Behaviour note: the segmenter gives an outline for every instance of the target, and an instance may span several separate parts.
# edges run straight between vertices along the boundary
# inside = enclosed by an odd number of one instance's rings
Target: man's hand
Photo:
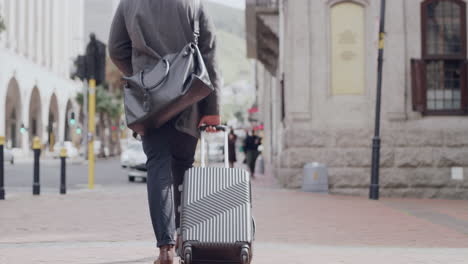
[[[136,133],[141,136],[144,136],[145,132],[145,127],[144,125],[140,123],[136,123],[136,124],[130,126],[130,129]]]
[[[208,115],[202,117],[198,126],[199,127],[206,125],[208,126],[206,130],[206,132],[210,133],[214,133],[217,132],[216,128],[212,126],[217,126],[221,124],[221,119],[219,115]]]

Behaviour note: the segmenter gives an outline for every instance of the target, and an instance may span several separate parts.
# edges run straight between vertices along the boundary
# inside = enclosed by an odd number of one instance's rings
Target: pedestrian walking
[[[229,158],[229,162],[230,168],[234,168],[234,165],[236,161],[237,163],[236,150],[236,146],[237,136],[234,131],[232,127],[231,126],[230,131],[228,138],[228,144]]]
[[[261,144],[261,138],[256,135],[256,131],[255,130],[251,130],[251,131],[247,136],[244,142],[244,151],[246,155],[246,162],[250,172],[252,178],[255,178],[255,166],[259,153],[258,148]]]
[[[207,69],[214,91],[202,100],[192,105],[158,128],[146,125],[133,126],[132,129],[142,137],[144,151],[147,156],[147,167],[148,173],[147,186],[150,214],[159,252],[159,258],[154,263],[159,264],[172,264],[175,253],[174,248],[176,244],[176,230],[180,225],[180,217],[177,209],[180,205],[181,197],[178,187],[182,182],[185,171],[193,166],[196,146],[200,135],[199,127],[203,124],[208,125],[207,132],[216,132],[215,125],[220,125],[219,104],[219,96],[220,76],[217,69],[216,42],[213,24],[203,5],[201,0],[121,0],[112,23],[109,41],[109,51],[111,59],[125,76],[131,76],[141,72],[146,69],[151,69],[160,62],[168,63],[162,59],[165,55],[178,53],[191,42],[197,43]]]

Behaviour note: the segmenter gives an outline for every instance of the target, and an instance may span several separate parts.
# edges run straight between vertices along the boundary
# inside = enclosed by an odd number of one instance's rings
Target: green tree
[[[112,136],[117,131],[112,131],[112,127],[117,127],[122,112],[121,110],[122,101],[116,98],[102,86],[97,87],[96,100],[96,110],[99,115],[100,139],[101,143],[101,147],[99,155],[101,157],[105,157],[105,147],[107,146],[109,150],[109,155],[115,155],[115,145],[119,143],[113,141],[118,139],[118,136]]]
[[[97,157],[106,157],[105,148],[108,147],[110,156],[120,153],[120,138],[118,130],[112,131],[113,126],[117,127],[122,113],[122,101],[119,96],[115,96],[109,92],[102,86],[98,86],[96,89],[96,115],[99,116],[99,121],[96,125],[99,130],[99,139],[101,143],[100,149]],[[83,93],[77,93],[76,100],[81,107],[80,115],[80,119],[83,120]]]

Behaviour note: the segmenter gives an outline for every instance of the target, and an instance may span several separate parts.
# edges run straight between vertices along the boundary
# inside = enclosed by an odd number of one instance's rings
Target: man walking
[[[244,151],[246,155],[246,161],[253,180],[255,177],[255,169],[256,161],[258,157],[259,153],[258,148],[261,144],[261,138],[256,135],[256,131],[253,129],[250,134],[248,134],[244,142]]]
[[[198,127],[202,124],[213,126],[220,124],[219,109],[219,89],[220,77],[217,69],[216,56],[216,44],[213,25],[200,0],[121,0],[113,21],[109,41],[109,49],[110,57],[116,65],[125,75],[129,76],[154,65],[165,55],[178,52],[193,39],[194,29],[194,17],[199,14],[200,28],[200,35],[198,39],[198,45],[203,57],[215,91],[203,100],[185,110],[175,118],[159,128],[149,127],[140,127],[134,131],[142,136],[144,150],[147,158],[148,179],[147,183],[148,195],[151,218],[160,253],[159,257],[154,263],[161,264],[173,264],[176,228],[180,225],[180,217],[177,209],[180,204],[181,197],[178,187],[182,182],[185,171],[193,166],[195,151],[199,135]],[[215,128],[210,127],[207,132],[216,132]]]
[[[230,168],[234,168],[235,163],[237,162],[236,147],[237,136],[234,130],[231,126],[230,131],[230,132],[228,136],[228,150],[229,164]]]

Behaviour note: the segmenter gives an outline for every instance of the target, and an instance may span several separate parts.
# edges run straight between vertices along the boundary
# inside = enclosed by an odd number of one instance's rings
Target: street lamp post
[[[385,32],[385,14],[386,0],[381,0],[379,39],[378,66],[377,87],[376,102],[375,125],[375,132],[373,140],[372,153],[372,159],[371,180],[369,196],[370,200],[379,200],[379,181],[380,159],[380,148],[381,144],[380,131],[381,104],[382,90],[382,81],[383,63]]]

